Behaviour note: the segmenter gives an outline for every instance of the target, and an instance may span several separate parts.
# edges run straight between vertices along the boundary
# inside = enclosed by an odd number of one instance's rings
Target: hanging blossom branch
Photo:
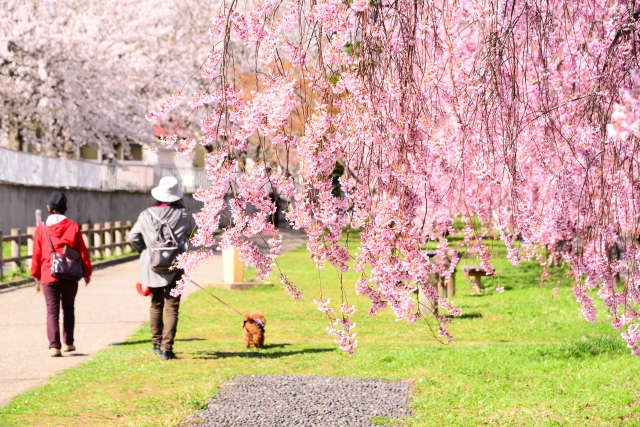
[[[362,275],[355,288],[372,301],[371,315],[389,306],[399,320],[416,321],[422,317],[412,295],[419,286],[455,316],[461,312],[427,286],[431,274],[451,275],[459,256],[446,238],[458,216],[465,222],[463,243],[489,274],[494,274],[487,238],[499,233],[513,264],[538,258],[542,248],[569,265],[575,278],[574,293],[588,321],[596,320],[590,290],[597,288],[614,328],[629,328],[623,334],[634,354],[639,355],[640,249],[637,239],[640,208],[636,91],[639,86],[631,71],[638,67],[636,52],[640,15],[633,1],[595,0],[588,3],[563,0],[517,2],[513,0],[430,0],[418,1],[266,0],[249,5],[230,0],[223,7],[211,31],[219,49],[207,61],[205,77],[217,79],[214,91],[194,95],[189,105],[204,112],[198,141],[214,150],[206,159],[211,188],[195,193],[206,206],[195,216],[200,230],[193,243],[211,246],[222,210],[228,205],[233,218],[218,247],[238,246],[244,259],[256,264],[262,278],[271,273],[279,247],[279,232],[264,219],[276,209],[268,194],[272,187],[291,200],[286,216],[292,227],[306,231],[309,250],[319,270],[328,263],[341,271],[349,270],[350,254],[339,242],[346,227],[360,229],[361,242],[352,267]],[[287,161],[279,158],[276,167],[264,156],[251,168],[238,163],[251,141],[298,155],[300,163],[296,188]],[[421,248],[430,240],[438,242],[438,252],[455,260],[449,267],[431,261]],[[262,234],[274,236],[270,254],[262,255],[248,238]],[[189,271],[203,254],[185,254],[178,265]],[[302,294],[281,271],[282,282],[296,299]],[[340,333],[331,319],[330,333],[350,337],[351,322]],[[250,83],[237,77],[240,70],[249,68],[254,78]],[[234,55],[240,46],[249,54],[241,66]],[[332,174],[338,163],[345,169],[336,186]],[[438,335],[451,339],[441,316]],[[628,277],[622,290],[615,281],[621,272]],[[320,297],[318,307],[329,316],[327,302]],[[349,319],[351,305],[342,310],[343,319]],[[514,245],[517,239],[526,239],[528,245]]]

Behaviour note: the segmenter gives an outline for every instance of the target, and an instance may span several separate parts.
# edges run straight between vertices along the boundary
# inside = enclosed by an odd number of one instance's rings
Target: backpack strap
[[[158,230],[158,232],[163,225],[167,227],[171,236],[172,240],[177,244],[178,244],[178,240],[176,239],[170,226],[166,220],[162,220],[155,212],[153,212],[152,208],[149,208],[148,211],[161,225],[161,226]]]

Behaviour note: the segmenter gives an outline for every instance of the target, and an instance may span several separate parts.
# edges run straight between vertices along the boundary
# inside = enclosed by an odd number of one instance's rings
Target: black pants
[[[177,274],[177,276],[171,284],[163,287],[150,288],[151,299],[150,316],[150,324],[152,335],[152,343],[155,345],[160,345],[162,350],[166,351],[173,350],[173,345],[177,330],[178,318],[179,312],[180,296],[176,297],[171,296],[170,291],[176,286],[176,281],[181,278],[181,274]],[[164,320],[163,317],[163,310],[164,312]]]
[[[61,280],[57,282],[47,283],[42,285],[42,290],[45,297],[47,312],[47,332],[49,343],[49,348],[61,349],[59,315],[60,317],[60,306],[62,306],[63,318],[63,340],[65,345],[73,345],[74,341],[74,332],[75,320],[74,307],[75,299],[78,289],[78,282]]]

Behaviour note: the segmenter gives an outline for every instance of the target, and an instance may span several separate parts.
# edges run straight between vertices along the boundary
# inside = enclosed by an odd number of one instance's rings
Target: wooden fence
[[[81,227],[83,240],[88,249],[91,256],[96,258],[109,257],[115,255],[120,255],[124,252],[130,252],[131,248],[127,242],[126,236],[132,227],[132,221],[116,221],[114,222],[106,222],[102,224],[82,224]],[[0,250],[0,277],[2,277],[4,270],[4,265],[8,265],[13,269],[25,268],[30,268],[30,262],[33,251],[33,238],[36,227],[28,227],[26,234],[23,234],[19,228],[11,229],[11,236],[4,236],[0,230],[0,242],[10,242],[11,246],[11,256],[8,258],[3,258],[2,250]],[[26,244],[27,248],[27,254],[21,255],[21,248]]]

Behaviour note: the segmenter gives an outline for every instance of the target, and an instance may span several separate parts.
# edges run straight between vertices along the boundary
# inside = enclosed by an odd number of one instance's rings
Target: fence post
[[[94,251],[94,257],[99,258],[103,257],[102,256],[102,249],[100,248],[102,245],[101,224],[97,223],[99,224],[94,224],[93,231],[94,229],[93,237],[95,250]]]
[[[27,265],[29,269],[31,268],[33,252],[33,245],[36,229],[35,225],[31,227],[27,227],[27,235],[28,235],[27,239],[28,255],[29,257],[27,261]]]
[[[122,235],[123,237],[122,226],[122,222],[120,221],[115,221],[114,225],[114,229],[115,251],[116,255],[122,255],[123,251],[123,242]]]
[[[13,237],[17,236],[17,239],[11,241],[11,258],[18,258],[18,262],[14,261],[12,264],[13,268],[21,268],[20,252],[21,236],[21,230],[18,228],[12,228],[11,231],[11,236]]]
[[[128,243],[128,236],[129,232],[132,227],[132,222],[129,220],[125,222],[126,234],[127,237],[126,240]],[[131,252],[132,250],[131,246],[127,243],[125,246],[125,251],[127,252]]]
[[[105,222],[104,225],[104,245],[107,246],[104,251],[106,257],[110,257],[111,256],[113,252],[113,248],[107,245],[112,245],[113,241],[112,231],[112,223],[110,222]]]
[[[81,225],[82,237],[86,247],[89,251],[90,247],[90,237],[89,235],[90,225],[86,223],[85,223]]]

